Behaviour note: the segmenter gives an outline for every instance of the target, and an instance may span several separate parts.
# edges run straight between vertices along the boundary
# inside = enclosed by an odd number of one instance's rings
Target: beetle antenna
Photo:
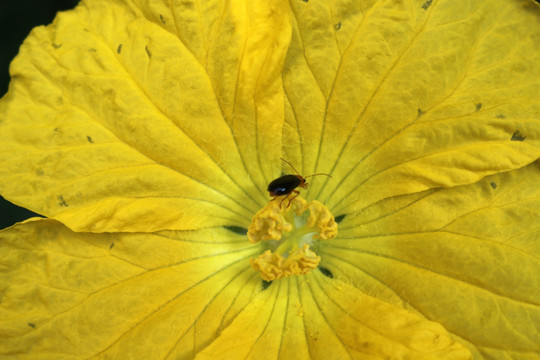
[[[305,179],[306,178],[319,175],[324,175],[329,177],[331,178],[333,177],[329,174],[323,173],[317,173],[306,176],[305,177],[301,175],[291,163],[286,160],[282,158],[279,158],[286,163],[300,176]]]
[[[312,174],[308,176],[303,177],[306,178],[318,175],[324,175],[329,177],[331,178],[333,177],[329,174],[323,173],[315,173],[317,174]]]
[[[286,163],[300,176],[302,176],[294,167],[291,163],[286,160],[282,158],[279,158]]]

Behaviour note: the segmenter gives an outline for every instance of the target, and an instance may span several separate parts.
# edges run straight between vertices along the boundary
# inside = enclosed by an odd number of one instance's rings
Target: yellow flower
[[[10,91],[0,102],[0,195],[48,218],[28,220],[0,232],[0,354],[7,358],[232,359],[327,359],[370,358],[415,359],[533,359],[540,353],[540,248],[538,244],[540,216],[540,11],[530,0],[412,1],[208,1],[196,2],[83,0],[75,10],[59,14],[52,26],[35,28],[12,63]],[[271,181],[293,171],[279,159],[287,159],[303,176],[327,172],[331,177],[313,177],[297,198],[271,200],[266,188]]]

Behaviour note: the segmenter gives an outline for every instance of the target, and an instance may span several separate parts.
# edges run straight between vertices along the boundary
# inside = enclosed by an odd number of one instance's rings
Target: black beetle
[[[286,159],[280,158],[283,161],[289,165],[298,175],[284,175],[272,181],[268,186],[269,195],[273,197],[272,200],[279,196],[286,195],[281,201],[280,206],[283,201],[288,198],[289,194],[294,193],[295,195],[289,199],[289,204],[295,197],[299,195],[299,191],[294,189],[300,187],[307,190],[308,184],[305,180],[306,178],[318,175],[323,175],[331,177],[331,175],[324,173],[318,173],[303,177]]]

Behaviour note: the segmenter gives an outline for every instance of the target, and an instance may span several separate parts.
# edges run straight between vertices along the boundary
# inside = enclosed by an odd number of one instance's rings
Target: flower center
[[[321,258],[309,248],[317,241],[333,238],[337,235],[337,224],[329,210],[321,203],[317,201],[309,202],[298,196],[290,201],[284,196],[276,198],[256,213],[248,229],[248,238],[251,243],[263,242],[267,250],[255,259],[251,259],[251,266],[260,273],[262,278],[267,281],[275,280],[286,276],[306,274],[318,266]]]

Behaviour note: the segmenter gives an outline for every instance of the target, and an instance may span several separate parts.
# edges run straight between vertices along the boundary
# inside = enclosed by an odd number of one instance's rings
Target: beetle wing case
[[[285,195],[290,193],[297,187],[303,185],[303,178],[301,178],[296,175],[284,175],[274,180],[269,184],[267,189],[271,196],[276,196]]]

